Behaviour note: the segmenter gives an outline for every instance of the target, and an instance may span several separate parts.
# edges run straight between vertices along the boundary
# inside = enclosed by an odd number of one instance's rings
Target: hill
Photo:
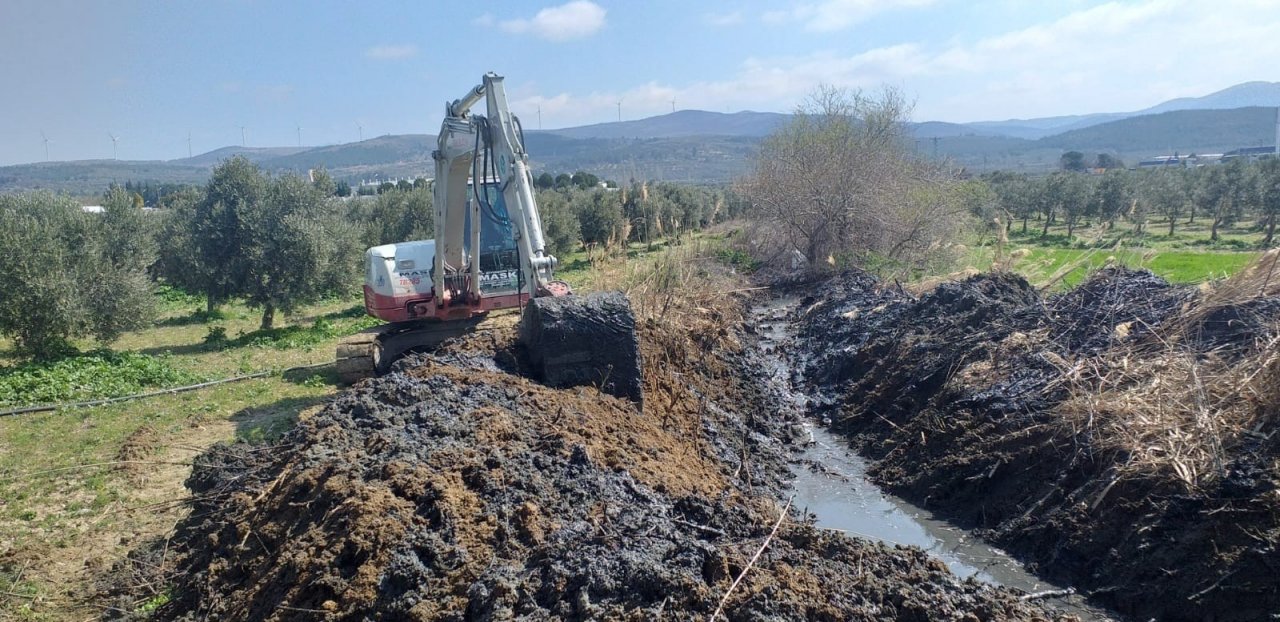
[[[969,127],[1020,138],[1036,139],[1124,119],[1181,110],[1223,110],[1250,107],[1280,107],[1280,82],[1253,81],[1239,84],[1199,97],[1176,98],[1141,110],[1129,112],[1101,113],[999,121],[987,121],[967,123]]]
[[[1198,98],[1175,99],[1152,108],[1153,113],[1111,113],[963,124],[928,122],[910,124],[916,150],[924,156],[946,157],[971,170],[1016,169],[1033,171],[1053,169],[1063,151],[1076,150],[1088,153],[1110,152],[1129,162],[1172,151],[1206,153],[1221,152],[1240,147],[1270,145],[1274,139],[1274,107],[1214,108],[1240,102],[1280,101],[1280,83],[1251,82]],[[570,172],[584,169],[614,179],[642,178],[713,183],[728,182],[746,171],[761,139],[791,118],[787,114],[751,112],[727,113],[687,110],[639,120],[525,133],[535,172]],[[422,134],[380,136],[359,142],[310,148],[278,147],[253,148],[227,147],[189,158],[166,161],[95,160],[40,163],[0,167],[0,191],[46,189],[91,195],[99,193],[110,183],[130,181],[204,183],[212,166],[234,155],[244,155],[271,172],[301,172],[324,165],[337,178],[354,183],[363,180],[431,175],[435,136]]]
[[[1183,153],[1218,153],[1240,147],[1274,145],[1276,112],[1274,108],[1249,107],[1229,110],[1182,110],[1134,117],[1074,130],[1042,139],[1038,143],[1045,147],[1092,152],[1110,152],[1131,155],[1165,153],[1176,151]]]
[[[167,161],[168,163],[181,166],[196,167],[211,167],[224,160],[240,155],[254,162],[263,162],[268,160],[301,152],[311,148],[303,147],[253,147],[229,146],[191,157]]]
[[[205,167],[194,167],[158,161],[92,160],[66,162],[48,162],[0,167],[0,192],[9,192],[41,189],[87,195],[99,195],[113,182],[121,184],[131,180],[165,183],[202,183],[208,179],[209,169]]]
[[[1201,97],[1173,99],[1134,114],[1151,114],[1179,110],[1228,109],[1251,107],[1275,107],[1280,105],[1280,82],[1253,81],[1239,84]]]
[[[436,148],[436,136],[420,134],[404,135],[386,135],[358,142],[314,148],[297,153],[265,160],[263,164],[272,168],[302,171],[323,166],[333,170],[359,169],[374,165],[396,163],[431,163],[431,152]]]
[[[765,137],[790,118],[790,114],[745,111],[734,113],[723,113],[695,110],[683,110],[635,121],[613,122],[528,133],[532,135],[547,133],[576,139],[601,138],[669,138],[702,135],[745,136]]]

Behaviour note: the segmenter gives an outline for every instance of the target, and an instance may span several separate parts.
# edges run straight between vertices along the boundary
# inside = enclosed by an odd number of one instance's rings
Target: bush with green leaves
[[[423,186],[404,191],[396,189],[385,192],[373,198],[361,198],[348,203],[348,220],[360,228],[362,244],[367,247],[413,240],[430,239],[434,231],[434,212],[432,189]]]
[[[561,257],[576,250],[581,245],[581,227],[578,219],[564,192],[552,190],[542,190],[537,192],[537,200],[544,231],[544,236],[548,250],[554,256]]]
[[[73,339],[91,337],[108,344],[124,332],[147,325],[154,314],[156,302],[146,273],[155,253],[149,218],[123,189],[115,188],[105,197],[103,214],[85,213],[74,200],[43,192],[0,196],[0,332],[12,338],[19,353],[32,358],[53,358],[69,352]]]

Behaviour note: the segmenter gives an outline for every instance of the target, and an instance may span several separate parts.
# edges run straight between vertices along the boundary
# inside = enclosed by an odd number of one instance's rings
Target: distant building
[[[1185,164],[1179,156],[1175,155],[1166,155],[1138,161],[1137,167],[1142,168],[1147,168],[1173,166],[1184,166]]]
[[[1274,156],[1277,149],[1273,146],[1245,147],[1229,151],[1222,155],[1222,160],[1226,161],[1243,158],[1249,161],[1255,161],[1259,159]]]
[[[81,208],[83,212],[88,213],[104,213],[104,207],[100,205],[86,205]]]
[[[1140,161],[1137,165],[1138,168],[1151,168],[1172,166],[1197,167],[1220,163],[1225,157],[1222,153],[1203,154],[1192,154],[1183,156],[1176,153],[1172,155],[1163,155]]]

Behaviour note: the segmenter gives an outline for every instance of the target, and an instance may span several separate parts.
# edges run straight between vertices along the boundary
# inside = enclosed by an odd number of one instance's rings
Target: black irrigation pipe
[[[212,386],[273,375],[278,372],[272,370],[264,371],[190,385],[137,394],[79,402],[28,406],[0,411],[0,417],[39,412],[53,411],[66,408],[84,408],[190,391]],[[334,361],[326,362],[287,368],[279,371],[281,374],[333,365]]]

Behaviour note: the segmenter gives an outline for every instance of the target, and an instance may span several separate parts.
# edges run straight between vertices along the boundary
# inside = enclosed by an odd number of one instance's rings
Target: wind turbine
[[[247,141],[246,126],[241,125],[239,127],[241,131],[242,137],[242,147],[247,147]]]
[[[542,121],[541,108],[540,103],[537,107],[538,129],[542,131]]]
[[[618,121],[621,122],[621,107],[623,100],[619,99],[617,102],[618,117]]]
[[[49,149],[49,143],[51,142],[43,130],[40,131],[44,145],[45,152],[46,156],[46,162],[50,160]]]
[[[362,143],[363,139],[363,126],[358,121],[357,124],[359,135],[359,139]]]
[[[112,133],[108,132],[108,136],[109,136],[112,142],[113,146],[113,160],[118,159],[117,155],[118,137]]]
[[[192,157],[192,143],[191,132],[189,131],[187,136],[188,156],[189,158]]]
[[[301,145],[301,128],[300,124],[296,124],[297,136],[297,145],[300,149]]]
[[[676,101],[674,98],[670,101],[672,108],[672,109],[673,114],[676,110]]]

